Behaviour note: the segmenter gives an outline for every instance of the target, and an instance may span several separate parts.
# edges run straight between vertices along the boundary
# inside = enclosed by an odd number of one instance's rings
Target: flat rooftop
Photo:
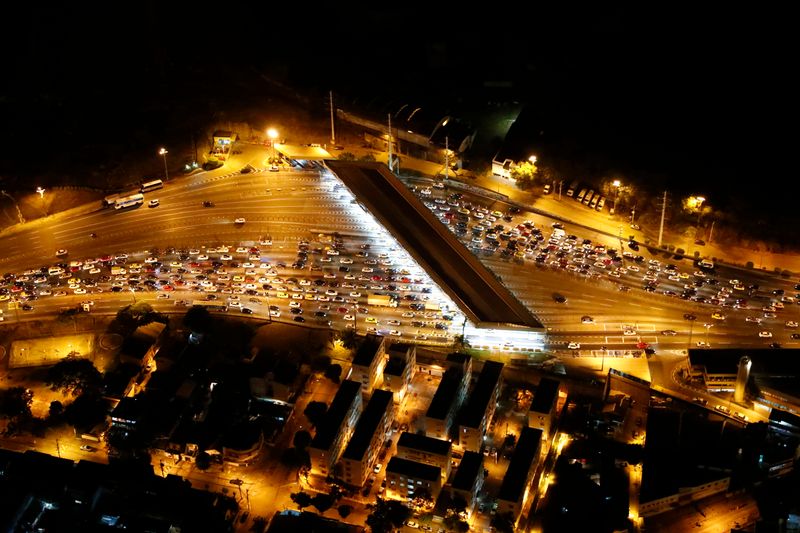
[[[461,425],[471,428],[477,428],[485,416],[487,409],[489,403],[502,374],[503,363],[492,361],[485,361],[479,375],[478,380],[474,388],[467,401],[461,416]]]
[[[560,382],[549,378],[542,378],[536,390],[531,402],[530,411],[541,413],[549,413],[557,400]]]
[[[437,455],[447,455],[451,448],[452,444],[448,441],[408,432],[403,432],[396,443],[398,448],[403,447],[418,450]]]
[[[389,355],[397,357],[405,358],[409,349],[415,347],[415,345],[409,343],[399,342],[391,342],[386,350]]]
[[[537,460],[542,436],[542,430],[526,427],[522,431],[498,493],[498,498],[506,501],[517,502],[523,493],[531,466]]]
[[[374,360],[383,338],[375,335],[367,335],[360,345],[358,350],[355,355],[352,364],[365,367],[369,367]]]
[[[426,414],[427,417],[435,419],[444,419],[456,399],[456,392],[461,383],[463,373],[460,368],[452,367],[445,372],[439,385],[432,399]]]
[[[356,397],[360,395],[361,383],[351,380],[344,380],[340,386],[324,417],[323,421],[317,429],[316,435],[312,441],[311,446],[317,449],[328,450],[339,432],[342,424]]]
[[[545,331],[543,326],[523,304],[488,270],[384,164],[378,163],[326,160],[325,163],[369,212],[381,223],[451,299],[475,326],[483,327],[524,329]]]
[[[394,473],[407,476],[406,477],[431,481],[438,481],[441,477],[441,468],[430,465],[409,460],[395,456],[392,457],[387,466],[387,473]]]
[[[800,374],[800,350],[794,349],[780,349],[768,348],[766,349],[689,349],[689,356],[690,364],[704,366],[709,374],[736,374],[739,361],[741,357],[748,356],[752,363],[750,374],[773,378],[786,377],[794,377]]]
[[[476,478],[482,473],[483,467],[483,455],[477,452],[465,451],[451,484],[453,488],[467,491],[471,491],[475,483]]]
[[[389,391],[378,389],[373,392],[371,397],[360,417],[357,423],[352,436],[344,452],[343,457],[357,461],[361,461],[383,416],[393,404],[393,393]]]

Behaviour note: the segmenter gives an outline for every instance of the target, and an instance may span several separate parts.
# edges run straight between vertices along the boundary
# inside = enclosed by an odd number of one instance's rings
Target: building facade
[[[399,404],[404,399],[415,373],[416,365],[416,346],[408,343],[391,343],[386,351],[388,360],[383,371],[383,382],[382,387],[391,391],[394,395],[394,401]]]
[[[462,449],[476,452],[480,451],[483,446],[487,428],[495,412],[502,383],[502,371],[504,364],[492,361],[485,361],[477,382],[464,407],[461,414],[458,435],[458,444]]]
[[[362,409],[361,383],[350,380],[344,380],[334,398],[308,449],[311,462],[311,471],[315,474],[327,477],[334,474],[333,469],[341,454],[345,444],[349,440]]]
[[[513,517],[513,523],[516,528],[526,506],[531,500],[530,496],[534,477],[539,460],[542,440],[542,430],[525,427],[522,431],[507,469],[497,496],[498,507],[496,513],[501,514],[510,512]]]
[[[438,467],[413,461],[395,456],[389,462],[386,469],[386,492],[387,498],[398,500],[405,502],[412,500],[416,497],[422,497],[435,501],[441,489],[442,483],[442,476],[441,471]]]
[[[465,452],[450,486],[451,499],[461,498],[466,504],[466,510],[469,517],[471,517],[474,511],[478,494],[483,486],[484,478],[483,455],[480,453],[469,451]]]
[[[528,423],[529,427],[542,430],[543,438],[547,441],[551,441],[552,433],[558,416],[566,400],[566,390],[559,381],[548,378],[542,378],[534,394],[528,414]]]
[[[354,357],[348,379],[360,382],[362,385],[362,393],[369,396],[376,387],[380,386],[383,374],[383,370],[386,364],[385,355],[386,357],[385,349],[386,339],[375,335],[367,335],[361,344]]]
[[[451,453],[452,447],[451,442],[413,433],[403,432],[400,436],[397,442],[397,452],[396,456],[402,458],[425,464],[435,466],[440,468],[445,482],[450,473],[452,457]]]
[[[373,467],[390,430],[394,412],[393,393],[379,389],[374,391],[355,427],[352,437],[341,458],[342,479],[349,485],[359,487],[363,485]]]
[[[471,376],[472,363],[469,355],[457,354],[448,354],[446,362],[448,368],[445,372],[425,415],[425,423],[426,435],[437,439],[450,440],[450,432],[456,416],[463,402]]]

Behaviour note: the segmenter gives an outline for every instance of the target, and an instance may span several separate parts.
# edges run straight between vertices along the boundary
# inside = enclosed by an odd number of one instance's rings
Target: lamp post
[[[165,179],[168,180],[168,169],[166,156],[168,152],[165,148],[162,147],[157,153],[163,157],[165,172]]]
[[[42,203],[42,207],[45,215],[47,215],[47,211],[45,206],[44,197],[45,189],[41,187],[37,187],[35,191],[35,192],[39,194]]]
[[[267,132],[268,137],[271,139],[271,163],[275,164],[274,163],[275,157],[275,141],[278,136],[277,130],[273,128],[268,128]]]
[[[617,205],[619,192],[621,184],[620,180],[614,180],[612,183],[613,188],[614,186],[615,192],[613,210],[615,213],[617,210]]]

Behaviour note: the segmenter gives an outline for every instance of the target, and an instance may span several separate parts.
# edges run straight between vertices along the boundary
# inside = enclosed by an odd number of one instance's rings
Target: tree
[[[101,388],[102,376],[89,359],[77,357],[67,357],[48,369],[44,382],[54,391],[58,391],[75,396],[91,393],[99,393]]]
[[[312,498],[311,505],[317,509],[323,514],[332,507],[334,503],[334,499],[328,494],[319,493]]]
[[[491,520],[491,524],[495,529],[497,531],[501,533],[514,533],[515,529],[514,525],[514,515],[509,511],[502,513],[498,513],[493,516]]]
[[[292,500],[298,507],[298,509],[302,509],[311,505],[312,505],[312,497],[308,494],[302,491],[300,492],[291,494],[290,497]]]
[[[296,432],[293,438],[293,445],[298,449],[302,450],[306,449],[311,442],[312,438],[309,432],[305,430],[301,430]]]
[[[466,335],[458,334],[454,336],[454,349],[458,352],[462,353],[469,349],[471,346],[470,342],[466,339]]]
[[[355,330],[349,329],[345,329],[340,335],[339,339],[343,347],[347,349],[355,349],[358,345],[358,338],[356,334]]]
[[[208,311],[205,307],[197,306],[192,306],[186,313],[183,320],[184,324],[193,332],[199,334],[205,334],[210,331],[213,319]]]
[[[355,161],[356,157],[353,153],[349,152],[344,152],[340,153],[337,159],[347,161]]]
[[[444,520],[445,526],[450,530],[454,530],[460,533],[467,533],[469,530],[469,523],[461,519],[459,515],[452,510],[448,510],[447,515]]]
[[[201,451],[197,456],[195,460],[195,465],[199,470],[204,471],[209,469],[211,465],[211,456],[205,451]]]
[[[369,153],[366,154],[359,157],[359,161],[370,162],[374,162],[375,158],[373,154]]]
[[[312,401],[306,407],[303,412],[304,414],[314,427],[319,425],[323,419],[328,407],[324,402]]]
[[[33,392],[28,389],[21,387],[11,387],[13,388],[0,389],[0,418],[5,418],[11,420],[17,421],[31,416],[31,408],[33,396]]]
[[[342,370],[342,365],[336,364],[329,365],[324,374],[326,378],[330,379],[333,383],[339,383],[341,378]]]
[[[84,393],[66,407],[64,413],[66,421],[77,430],[82,430],[89,431],[95,426],[105,421],[108,411],[104,401],[100,395],[95,393]]]
[[[367,517],[366,522],[374,533],[386,533],[402,526],[408,520],[411,515],[411,509],[398,501],[378,498],[375,504],[370,504],[366,506],[372,510],[371,514]]]
[[[263,533],[265,529],[267,524],[267,519],[264,517],[258,516],[253,518],[253,522],[249,530],[252,533]]]
[[[527,190],[533,186],[535,182],[535,178],[537,171],[536,165],[530,162],[524,162],[511,169],[510,174],[511,178],[515,180],[517,187],[523,190]]]
[[[351,513],[353,509],[352,506],[345,504],[341,505],[337,508],[338,515],[343,519],[347,518]]]
[[[62,402],[56,400],[51,402],[49,408],[49,418],[54,419],[60,417],[64,412],[64,407]]]

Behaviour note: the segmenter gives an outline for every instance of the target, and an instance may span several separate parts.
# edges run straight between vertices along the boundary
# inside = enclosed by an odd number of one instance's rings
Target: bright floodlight
[[[278,137],[278,131],[273,128],[271,128],[267,130],[267,134],[270,138],[274,140],[275,139]]]
[[[612,184],[614,188],[615,187],[620,187],[621,183],[621,181],[619,180],[614,180]]]
[[[167,154],[169,152],[164,148],[160,148],[158,154],[163,156]]]

